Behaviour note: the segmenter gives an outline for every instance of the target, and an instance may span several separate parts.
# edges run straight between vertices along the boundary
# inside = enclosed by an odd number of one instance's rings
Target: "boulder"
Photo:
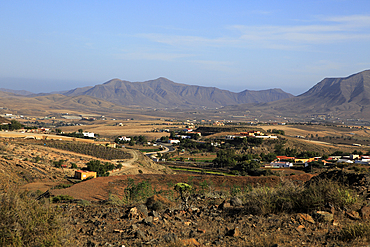
[[[310,223],[315,224],[315,222],[313,218],[308,214],[299,214],[299,217],[303,220]]]
[[[230,236],[237,237],[241,235],[239,228],[240,227],[236,227],[233,229],[229,229],[226,234],[228,236]]]
[[[231,206],[235,207],[239,207],[243,205],[243,203],[241,199],[237,197],[232,197],[230,200],[230,202]]]
[[[165,208],[173,208],[175,205],[175,203],[160,195],[155,195],[147,199],[146,203],[145,203],[148,208],[152,210],[157,211],[161,210]]]
[[[167,243],[174,243],[178,242],[178,238],[176,234],[172,233],[167,233],[169,234],[165,234],[163,237],[164,241]]]
[[[358,212],[356,211],[348,211],[344,214],[346,214],[346,216],[353,220],[360,220],[361,218]]]
[[[147,207],[143,204],[139,204],[137,207],[138,213],[141,213],[143,217],[147,217],[148,215],[148,211]]]
[[[315,216],[316,219],[321,222],[332,222],[334,219],[334,215],[328,212],[324,211],[316,211]]]
[[[144,232],[139,229],[135,232],[135,237],[145,241],[146,240],[146,236]]]
[[[222,202],[218,207],[218,209],[223,210],[230,208],[232,208],[231,204],[225,200],[225,201]]]
[[[361,214],[362,219],[370,219],[370,207],[368,206],[363,206],[360,211],[360,216]]]
[[[185,246],[201,246],[199,242],[193,238],[189,238],[191,239],[185,239],[181,240],[181,243]]]

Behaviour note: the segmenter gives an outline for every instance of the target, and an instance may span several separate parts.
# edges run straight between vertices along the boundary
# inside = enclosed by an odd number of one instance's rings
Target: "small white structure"
[[[275,162],[274,161],[270,163],[270,167],[271,166],[275,168],[288,168],[293,167],[293,163],[287,162],[285,162],[279,161]]]
[[[356,165],[357,164],[360,164],[369,165],[370,161],[369,159],[364,159],[360,160],[355,160]]]
[[[180,143],[180,140],[173,139],[169,139],[169,141],[168,142],[172,144],[176,144]]]
[[[95,134],[92,132],[83,132],[83,135],[84,137],[95,138]]]
[[[131,141],[131,138],[129,138],[125,136],[122,136],[117,139],[120,141]]]
[[[347,159],[339,159],[338,158],[337,163],[355,163],[351,160]]]
[[[182,139],[191,139],[191,136],[179,135],[181,136],[177,136],[180,137]]]
[[[255,138],[270,139],[277,139],[278,137],[277,136],[267,135],[258,135],[253,137],[255,137]]]
[[[227,135],[226,138],[228,140],[234,140],[235,139],[235,135]]]

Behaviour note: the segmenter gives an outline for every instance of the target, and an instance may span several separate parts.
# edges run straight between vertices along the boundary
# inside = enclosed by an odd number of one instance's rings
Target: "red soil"
[[[273,186],[278,184],[282,178],[305,182],[312,178],[313,174],[305,174],[279,177],[275,176],[261,177],[243,177],[239,176],[235,177],[221,176],[197,175],[179,175],[145,174],[141,174],[137,175],[129,175],[105,177],[96,178],[76,184],[71,187],[64,189],[53,190],[52,195],[69,195],[76,199],[82,199],[92,201],[107,200],[110,193],[117,195],[123,195],[123,191],[127,186],[128,182],[128,178],[134,179],[135,184],[142,181],[148,181],[156,191],[173,189],[173,184],[180,182],[192,183],[197,188],[199,188],[199,184],[204,181],[215,190],[229,191],[234,185],[242,188],[248,186],[264,185]]]

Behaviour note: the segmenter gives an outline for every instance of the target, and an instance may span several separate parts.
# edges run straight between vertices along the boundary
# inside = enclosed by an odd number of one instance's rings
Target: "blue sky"
[[[151,1],[147,0],[125,1],[77,1],[20,1],[0,0],[0,87],[38,92],[49,92],[99,84],[114,78],[131,81],[143,81],[164,77],[179,83],[216,87],[236,92],[247,89],[256,90],[279,88],[296,95],[304,92],[326,77],[344,77],[370,68],[370,0],[342,0],[240,1],[191,1]]]

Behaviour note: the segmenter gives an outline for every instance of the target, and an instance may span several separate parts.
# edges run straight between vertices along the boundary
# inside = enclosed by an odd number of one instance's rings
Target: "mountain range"
[[[248,103],[254,103],[269,102],[292,97],[294,96],[279,89],[273,89],[257,91],[245,90],[241,92],[237,93],[219,89],[214,87],[206,87],[176,83],[162,77],[157,79],[143,82],[132,82],[115,79],[109,81],[103,84],[91,87],[78,88],[62,93],[67,96],[76,96],[85,95],[106,100],[119,105],[158,108],[200,108],[219,107],[228,105],[232,105]]]
[[[21,109],[34,108],[32,112],[37,112],[41,109],[56,110],[60,111],[69,109],[76,111],[89,111],[97,114],[107,112],[130,112],[134,114],[152,114],[156,116],[160,114],[168,116],[174,113],[185,114],[186,109],[196,109],[197,114],[206,114],[205,116],[215,116],[225,118],[232,116],[240,116],[250,118],[259,118],[264,117],[269,118],[279,115],[294,118],[309,118],[313,115],[323,114],[335,118],[358,118],[370,120],[370,70],[366,70],[344,78],[326,78],[301,95],[294,96],[279,89],[275,89],[256,91],[247,90],[237,93],[212,87],[206,87],[176,83],[162,77],[157,79],[143,82],[132,82],[115,79],[99,85],[74,89],[56,94],[45,94],[33,95],[28,92],[16,90],[0,90],[0,107],[6,107],[14,109]]]
[[[241,105],[230,107],[225,107],[224,110],[241,111],[248,109],[253,113],[262,112],[266,114],[270,114],[290,116],[329,115],[333,117],[346,118],[357,118],[370,119],[370,70],[366,70],[344,78],[326,78],[301,95],[273,102],[255,104]]]

